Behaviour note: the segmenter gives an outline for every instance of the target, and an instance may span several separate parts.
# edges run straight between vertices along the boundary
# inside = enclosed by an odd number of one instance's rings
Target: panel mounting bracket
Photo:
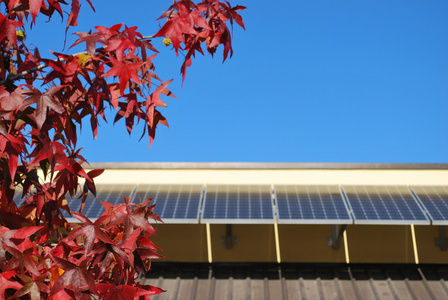
[[[226,235],[222,237],[221,238],[221,244],[224,245],[225,245],[226,249],[232,249],[235,244],[236,246],[237,242],[237,237],[232,235],[232,229],[233,229],[231,224],[226,224]]]
[[[334,250],[338,250],[340,247],[340,246],[344,244],[343,235],[347,227],[348,226],[344,224],[340,226],[339,231],[338,229],[338,225],[333,225],[332,230],[332,237],[330,238],[328,238],[328,246],[331,246]]]
[[[434,239],[435,246],[440,248],[441,251],[446,251],[448,248],[448,239],[446,235],[446,226],[439,226],[439,237]]]

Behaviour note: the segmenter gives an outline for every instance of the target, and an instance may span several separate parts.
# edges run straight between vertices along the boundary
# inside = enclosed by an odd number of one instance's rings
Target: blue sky
[[[170,89],[179,99],[165,98],[168,106],[162,111],[170,123],[170,129],[160,126],[154,143],[149,150],[147,138],[139,142],[140,132],[136,132],[130,138],[122,124],[102,123],[97,141],[86,129],[78,144],[84,148],[83,153],[89,162],[124,161],[225,162],[429,162],[448,163],[448,0],[382,0],[258,1],[231,0],[232,5],[240,4],[249,7],[242,13],[247,31],[235,27],[233,34],[234,57],[222,64],[222,57],[199,57],[188,70],[186,80],[182,88],[179,72],[182,60],[157,40],[153,43],[162,51],[156,62],[158,75],[164,80],[175,78]],[[169,0],[146,1],[126,0],[94,1],[96,14],[83,2],[78,28],[71,31],[87,31],[95,25],[108,26],[123,22],[129,26],[136,25],[144,35],[156,33],[158,23],[155,19],[173,2]],[[36,25],[40,30],[28,34],[28,42],[37,45],[43,54],[49,49],[61,51],[64,31],[57,28],[61,21],[55,16],[53,23]]]

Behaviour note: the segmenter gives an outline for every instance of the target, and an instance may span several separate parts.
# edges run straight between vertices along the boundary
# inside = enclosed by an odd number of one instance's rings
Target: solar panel
[[[272,197],[270,186],[262,185],[211,185],[206,187],[206,192],[203,207],[201,223],[223,223],[230,224],[234,223],[245,224],[252,224],[256,223],[273,224],[274,220]]]
[[[137,190],[139,195],[143,198],[153,198],[151,204],[156,204],[154,211],[165,223],[199,223],[199,214],[202,191],[202,185],[139,185]]]
[[[343,189],[347,196],[348,202],[354,216],[354,224],[430,224],[429,220],[419,204],[414,198],[407,187],[399,186],[343,186]]]
[[[81,212],[86,216],[92,221],[94,221],[101,216],[104,211],[104,209],[100,201],[107,202],[111,203],[115,205],[117,204],[124,203],[123,195],[127,197],[131,197],[136,185],[117,184],[119,185],[105,184],[96,184],[96,198],[90,192],[86,200],[84,210]],[[78,195],[73,198],[67,197],[68,203],[71,210],[75,212],[79,212],[81,201],[78,197]],[[75,218],[70,216],[64,210],[62,214],[66,217],[69,222],[80,222]]]
[[[353,221],[349,214],[347,206],[337,186],[321,186],[277,185],[275,186],[278,220],[278,224],[351,224]]]
[[[448,186],[414,186],[410,188],[417,196],[421,202],[424,208],[427,212],[431,220],[433,225],[448,225]]]
[[[18,208],[20,208],[27,199],[28,197],[26,194],[25,197],[22,198],[23,189],[19,186],[17,186],[15,190],[15,191],[14,195],[13,200]]]

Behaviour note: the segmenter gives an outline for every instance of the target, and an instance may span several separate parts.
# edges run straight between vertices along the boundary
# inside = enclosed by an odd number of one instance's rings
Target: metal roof
[[[154,264],[147,278],[140,279],[142,283],[157,286],[168,291],[152,297],[153,300],[174,300],[178,299],[187,300],[203,299],[214,300],[248,300],[253,299],[262,300],[327,299],[448,299],[448,265],[347,265],[293,264],[270,265],[262,264],[236,265],[175,264]]]

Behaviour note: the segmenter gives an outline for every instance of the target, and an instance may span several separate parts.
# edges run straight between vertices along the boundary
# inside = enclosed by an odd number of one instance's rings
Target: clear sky
[[[130,138],[121,122],[112,126],[113,117],[99,128],[99,139],[95,140],[87,129],[78,144],[84,148],[83,153],[89,162],[115,161],[120,162],[328,162],[423,162],[448,163],[448,1],[444,0],[323,0],[315,1],[295,0],[259,1],[230,0],[232,5],[240,4],[249,7],[242,13],[247,31],[234,27],[234,57],[222,64],[222,57],[199,57],[188,70],[186,80],[182,88],[179,71],[182,61],[157,40],[153,43],[162,51],[156,62],[158,75],[164,80],[175,79],[170,88],[179,99],[165,98],[168,107],[161,110],[171,124],[169,129],[160,126],[153,146],[148,149],[148,138],[139,141],[141,133],[137,130]],[[87,31],[95,25],[108,26],[123,22],[129,26],[136,25],[144,35],[154,34],[159,26],[155,19],[173,2],[169,0],[145,1],[130,0],[93,1],[96,13],[83,1],[78,27],[70,31]],[[40,47],[43,54],[50,48],[58,52],[62,50],[63,31],[55,27],[62,24],[56,15],[53,23],[36,25],[45,30],[29,34],[28,41]]]

